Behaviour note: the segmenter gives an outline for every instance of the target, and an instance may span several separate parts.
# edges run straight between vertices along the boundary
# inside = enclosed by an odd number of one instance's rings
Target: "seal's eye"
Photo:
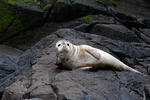
[[[58,48],[60,45],[62,44],[58,44]]]
[[[69,46],[69,44],[66,45]]]

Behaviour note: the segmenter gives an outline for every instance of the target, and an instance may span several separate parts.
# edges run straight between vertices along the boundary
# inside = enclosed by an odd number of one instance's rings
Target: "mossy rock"
[[[88,16],[84,16],[79,19],[83,20],[88,20],[92,19],[95,15],[86,15]]]
[[[103,4],[107,4],[105,5],[116,7],[119,12],[122,12],[126,14],[126,15],[130,14],[134,15],[146,15],[143,17],[148,16],[146,17],[150,16],[150,13],[146,13],[149,11],[145,6],[145,8],[141,8],[144,6],[138,6],[135,1],[125,0],[57,0],[56,4],[52,12],[52,19],[56,21],[62,21],[71,20],[77,18],[79,18],[83,16],[95,14],[105,14],[107,13],[106,8]],[[143,4],[145,4],[144,1],[140,0],[137,1],[142,1]]]
[[[0,31],[1,31],[6,27],[7,27],[10,22],[14,19],[14,15],[13,17],[14,14],[14,11],[9,7],[5,4],[1,2],[0,3]]]
[[[146,13],[149,12],[150,9],[148,8],[150,4],[146,2],[148,1],[144,0],[135,0],[137,1],[133,0],[96,0],[98,1],[102,1],[106,4],[110,6],[114,6],[119,9],[127,12],[140,15],[149,16],[150,18],[150,13]]]
[[[43,10],[47,10],[52,4],[54,1],[55,0],[41,0],[40,3],[40,5]]]
[[[24,5],[33,5],[41,1],[42,0],[3,0],[3,2],[10,3],[11,4]]]
[[[38,21],[42,20],[44,13],[43,11],[38,11],[31,9],[22,7],[22,6],[11,5],[3,2],[0,2],[0,38],[1,36],[0,41],[2,41],[15,34],[18,32],[19,32],[28,28],[29,28],[37,23],[41,24]]]
[[[23,25],[20,20],[17,20],[15,14],[16,13],[14,9],[10,6],[9,6],[6,4],[2,2],[0,2],[0,12],[1,10],[0,15],[0,35],[1,39],[0,40],[2,40],[6,37],[14,34],[14,33],[23,29]]]
[[[79,17],[85,16],[91,14],[91,15],[94,14],[98,14],[99,12],[98,10],[93,7],[94,6],[89,4],[93,2],[92,0],[76,0],[73,2],[72,2],[69,0],[57,0],[57,1],[54,8],[53,9],[51,19],[55,21],[65,21],[72,20],[76,18],[81,18]]]

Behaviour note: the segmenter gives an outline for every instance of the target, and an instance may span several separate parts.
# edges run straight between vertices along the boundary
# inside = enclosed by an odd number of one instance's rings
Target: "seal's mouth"
[[[68,52],[69,51],[67,47],[65,46],[62,48],[62,52]]]
[[[68,51],[63,51],[59,52],[59,55],[58,56],[62,59],[66,58],[68,53]]]
[[[60,55],[64,55],[68,53],[69,52],[67,48],[63,48],[59,53]]]

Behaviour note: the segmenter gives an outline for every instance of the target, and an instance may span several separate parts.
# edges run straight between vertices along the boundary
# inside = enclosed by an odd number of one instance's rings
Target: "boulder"
[[[19,60],[20,55],[23,53],[22,51],[5,45],[0,45],[0,70],[3,71],[2,70],[7,72],[5,73],[9,72],[7,73],[12,72],[16,70],[17,70],[18,66],[17,63]],[[1,79],[3,76],[0,77]],[[3,73],[0,74],[2,75]]]
[[[40,6],[43,10],[47,10],[52,4],[55,0],[43,0],[41,1],[40,2]]]
[[[149,18],[150,14],[147,13],[148,10],[149,12],[149,6],[147,2],[148,1],[142,0],[134,1],[126,0],[128,1],[119,0],[121,1],[111,0],[102,0],[104,1],[98,0],[66,0],[57,0],[57,1],[53,9],[52,10],[52,14],[51,16],[52,20],[57,21],[64,21],[73,19],[90,14],[98,14],[111,15],[108,7],[114,7],[117,11],[117,12],[121,12],[128,16],[128,15],[132,15],[136,14],[145,18]]]
[[[4,82],[8,79],[10,81],[9,79],[11,75],[12,75],[14,78],[13,73],[19,69],[19,67],[17,63],[19,60],[19,58],[23,52],[23,51],[20,50],[15,48],[4,45],[0,45],[0,92],[2,92],[6,86],[7,86],[9,85]]]
[[[111,24],[97,24],[94,26],[93,27],[90,32],[90,33],[95,34],[96,34],[108,37],[114,40],[119,40],[127,42],[142,42],[137,36],[136,34],[135,34],[125,27],[121,25]]]
[[[2,1],[7,3],[10,4],[16,5],[25,6],[35,9],[40,9],[40,4],[41,4],[39,0],[29,0],[23,1],[25,0],[18,0],[20,1],[16,0],[2,0]]]
[[[76,100],[81,100],[85,99],[89,100],[98,100],[103,99],[101,100],[106,100],[110,98],[113,100],[134,100],[141,98],[140,96],[135,93],[129,93],[130,89],[123,86],[119,86],[121,85],[118,79],[117,79],[112,71],[100,71],[96,72],[80,71],[72,71],[70,72],[64,72],[59,74],[55,76],[55,79],[53,83],[53,84],[56,90],[57,88],[58,97],[64,97],[65,99]],[[59,99],[62,100],[64,99]]]
[[[3,95],[2,100],[18,100],[23,99],[23,95],[27,92],[27,86],[28,88],[30,84],[30,80],[26,77],[24,76],[20,76],[15,83],[14,83],[5,89],[5,91]]]
[[[146,85],[144,88],[144,96],[143,100],[150,100],[150,85]]]
[[[146,37],[150,38],[150,34],[148,33],[150,33],[150,29],[146,28],[148,29],[142,29],[144,35],[145,33]]]
[[[45,13],[44,12],[44,11],[28,7],[29,6],[24,6],[20,5],[12,4],[0,1],[0,11],[1,9],[0,16],[1,14],[0,19],[0,38],[1,36],[0,42],[3,42],[4,40],[9,38],[15,36],[15,34],[23,30],[25,30],[31,27],[36,25],[40,25],[42,23],[41,19],[42,20]]]
[[[22,99],[25,100],[43,100],[39,98],[31,98],[29,99]]]
[[[44,56],[33,66],[32,67],[33,72],[32,77],[32,81],[31,86],[29,90],[30,90],[30,97],[34,97],[43,99],[44,100],[49,100],[51,98],[52,100],[56,100],[56,95],[53,90],[51,86],[51,78],[54,76],[50,76],[50,72],[52,69],[50,68],[54,66],[51,66],[50,61],[48,56]]]
[[[52,19],[50,20],[57,21],[64,21],[73,19],[78,18],[82,16],[84,16],[90,14],[98,14],[99,12],[98,8],[99,9],[100,8],[105,9],[102,7],[97,5],[94,0],[90,1],[92,0],[86,0],[88,1],[82,0],[83,1],[79,0],[74,0],[70,1],[62,0],[57,0],[57,1],[53,9],[52,8],[52,13],[50,17]],[[94,7],[95,6],[97,7]]]
[[[144,87],[148,85],[150,81],[149,75],[147,76],[141,75],[136,73],[128,72],[121,72],[109,70],[104,70],[100,69],[96,71],[80,70],[67,71],[62,69],[60,70],[56,64],[55,44],[58,40],[63,39],[69,39],[72,43],[77,44],[87,44],[92,46],[103,50],[110,53],[128,65],[146,74],[148,74],[146,65],[149,61],[149,56],[150,56],[148,52],[150,52],[149,45],[142,43],[126,42],[118,40],[113,40],[109,38],[100,35],[94,34],[85,33],[73,30],[74,29],[60,29],[52,34],[42,39],[30,49],[25,52],[23,58],[31,57],[30,62],[32,65],[32,74],[29,79],[30,81],[30,85],[27,89],[26,93],[22,93],[24,99],[39,98],[44,100],[48,100],[53,97],[53,100],[58,100],[56,99],[62,100],[66,99],[73,100],[97,100],[101,99],[106,100],[110,98],[113,100],[132,100],[143,99]],[[14,95],[10,95],[8,91],[12,91],[9,89],[14,89],[16,88],[11,84],[10,88],[6,88],[2,98],[7,98],[4,96],[9,95],[8,97],[14,97]],[[10,94],[16,94],[15,91]],[[25,74],[28,74],[27,70]],[[14,84],[18,82],[16,82],[12,84]],[[21,86],[23,85],[19,85],[19,87]],[[145,58],[143,57],[148,56]],[[28,62],[23,62],[26,63]],[[5,99],[8,100],[10,99]]]

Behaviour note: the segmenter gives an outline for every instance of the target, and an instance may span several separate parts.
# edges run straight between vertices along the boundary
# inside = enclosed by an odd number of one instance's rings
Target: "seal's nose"
[[[63,49],[64,51],[68,51],[66,46],[64,44]]]
[[[63,48],[66,49],[66,47],[67,46],[63,45]]]

